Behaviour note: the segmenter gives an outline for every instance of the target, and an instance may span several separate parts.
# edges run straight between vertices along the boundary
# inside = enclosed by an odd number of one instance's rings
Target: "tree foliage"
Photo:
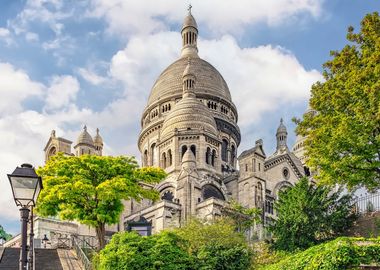
[[[100,247],[104,247],[105,224],[116,224],[123,209],[122,199],[127,200],[132,198],[138,200],[145,198],[152,200],[158,199],[158,195],[157,191],[145,187],[142,183],[151,184],[157,183],[165,177],[165,173],[161,169],[155,168],[139,168],[134,158],[122,156],[118,157],[87,155],[83,155],[79,157],[71,156],[64,156],[61,152],[48,161],[44,167],[40,167],[37,172],[43,179],[44,187],[41,192],[37,204],[37,211],[39,215],[46,216],[54,216],[59,215],[60,218],[66,220],[76,220],[83,224],[91,226],[96,229]]]
[[[196,269],[193,258],[182,248],[187,243],[177,235],[171,232],[162,232],[162,233],[147,237],[141,237],[135,232],[126,232],[124,233],[118,233],[113,236],[110,242],[104,249],[100,251],[99,258],[99,264],[98,269],[101,270],[117,269],[140,270],[144,269],[149,270],[151,269],[184,270]]]
[[[2,226],[1,224],[0,227],[0,240],[8,241],[11,237],[12,239],[12,235],[7,233]]]
[[[210,270],[214,269],[227,270],[234,269],[238,270],[248,269],[251,263],[251,260],[253,253],[252,249],[248,246],[243,234],[236,231],[236,224],[231,218],[219,218],[212,221],[204,222],[200,220],[194,219],[183,227],[176,230],[175,231],[179,236],[186,240],[188,244],[186,247],[187,252],[196,258],[197,266],[195,269]]]
[[[236,201],[232,200],[231,200],[229,206],[230,204],[230,208],[226,210],[227,216],[231,218],[235,224],[238,232],[243,232],[243,233],[259,222],[261,222],[261,216],[262,212],[260,208],[249,208],[245,207]]]
[[[293,251],[299,249],[305,249],[320,242],[328,240],[339,235],[351,226],[356,217],[352,211],[351,196],[347,194],[342,196],[341,191],[333,192],[330,188],[323,186],[314,186],[310,184],[306,178],[302,178],[294,187],[290,187],[280,193],[279,198],[275,203],[275,208],[277,212],[277,218],[270,227],[270,231],[274,234],[274,247],[279,250]]]
[[[239,233],[235,231],[235,224],[229,219],[222,218],[212,222],[205,223],[198,220],[193,220],[183,227],[174,230],[161,232],[152,236],[140,236],[133,232],[119,233],[113,236],[111,241],[100,253],[97,259],[98,260],[99,270],[112,269],[144,269],[148,270],[159,269],[169,270],[173,269],[200,270],[245,270],[250,268],[252,253],[251,248],[247,245],[243,236]]]
[[[317,113],[306,113],[301,121],[295,120],[298,124],[297,133],[307,136],[305,144],[308,158],[308,165],[319,173],[315,177],[323,183],[332,184],[345,184],[350,188],[364,186],[370,190],[380,189],[380,55],[380,15],[376,12],[365,16],[361,23],[361,29],[360,33],[354,33],[353,27],[349,27],[347,37],[350,43],[341,50],[332,52],[333,59],[325,63],[323,74],[325,81],[314,84],[311,91],[310,107]]]
[[[380,239],[349,238],[341,237],[332,241],[315,246],[303,251],[288,256],[277,263],[260,268],[264,270],[277,270],[290,269],[294,270],[299,269],[307,270],[324,269],[334,270],[349,269],[357,269],[361,265],[380,265]]]

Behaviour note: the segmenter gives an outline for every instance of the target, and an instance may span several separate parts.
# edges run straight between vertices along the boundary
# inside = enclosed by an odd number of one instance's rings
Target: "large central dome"
[[[195,57],[190,59],[193,66],[194,72],[198,82],[195,92],[196,96],[215,96],[225,100],[231,102],[231,96],[227,85],[221,74],[210,64],[206,61],[197,57]],[[181,97],[183,92],[182,87],[182,75],[188,61],[186,57],[182,57],[173,63],[163,71],[155,83],[148,100],[148,107],[158,101],[166,98]]]
[[[236,152],[241,140],[240,130],[237,124],[238,114],[234,104],[227,84],[222,76],[214,66],[199,57],[197,44],[198,32],[197,24],[190,10],[181,29],[182,45],[180,57],[163,71],[157,79],[152,88],[148,101],[141,118],[141,130],[138,141],[138,146],[142,154],[143,166],[161,166],[169,172],[178,172],[181,168],[182,155],[187,148],[191,148],[197,161],[197,166],[209,172],[221,174],[225,168],[236,168]]]

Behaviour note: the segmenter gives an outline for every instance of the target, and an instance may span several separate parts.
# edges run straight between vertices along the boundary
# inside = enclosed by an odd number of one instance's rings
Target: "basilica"
[[[227,83],[219,72],[209,63],[199,57],[197,44],[198,36],[198,26],[190,10],[185,18],[181,29],[182,47],[178,60],[169,65],[158,77],[152,88],[145,108],[141,117],[141,129],[137,142],[141,154],[142,166],[154,166],[163,168],[168,174],[165,180],[155,186],[150,186],[160,193],[160,200],[154,203],[147,200],[141,202],[131,201],[124,201],[124,211],[117,230],[125,230],[131,222],[145,220],[151,225],[149,234],[168,228],[179,226],[191,217],[208,218],[222,215],[231,199],[247,207],[257,207],[263,210],[264,225],[275,217],[273,205],[281,189],[292,185],[308,173],[305,163],[303,143],[305,138],[297,137],[297,141],[292,150],[287,146],[287,138],[288,132],[281,118],[276,134],[277,146],[273,153],[268,155],[264,151],[262,139],[258,139],[250,149],[244,150],[238,157],[238,148],[242,137],[238,124],[238,109],[233,102]],[[56,136],[54,130],[44,150],[46,159],[58,152],[63,152],[69,155],[77,155],[89,154],[102,155],[103,142],[98,129],[96,135],[92,138],[85,126],[71,152],[71,141]]]

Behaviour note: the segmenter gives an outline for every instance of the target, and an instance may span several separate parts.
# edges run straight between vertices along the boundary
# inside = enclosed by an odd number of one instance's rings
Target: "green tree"
[[[237,201],[231,200],[230,202],[230,206],[227,210],[226,208],[227,216],[229,217],[233,220],[236,225],[238,232],[243,232],[243,233],[249,229],[255,224],[261,222],[261,216],[262,212],[260,208],[248,208],[243,206],[239,203]]]
[[[353,27],[349,27],[347,37],[350,44],[346,46],[340,51],[331,52],[333,59],[324,64],[324,82],[318,82],[312,86],[310,104],[311,108],[316,111],[316,114],[309,113],[305,114],[302,121],[295,119],[298,124],[297,133],[307,136],[305,144],[308,158],[308,165],[319,173],[314,177],[323,183],[332,184],[346,184],[348,188],[363,186],[370,190],[380,189],[380,55],[380,15],[376,12],[365,16],[361,23],[361,29],[360,33],[354,33]]]
[[[207,270],[217,269],[224,270],[242,270],[250,268],[253,251],[248,245],[243,234],[236,231],[236,224],[232,219],[223,217],[224,218],[218,218],[212,221],[204,222],[195,219],[191,221],[183,227],[175,230],[175,231],[181,238],[186,240],[188,244],[186,247],[187,252],[196,258],[197,265],[196,269]]]
[[[104,249],[100,251],[98,258],[99,262],[98,270],[120,269],[135,270],[140,270],[144,269],[149,270],[154,269],[177,270],[186,270],[197,269],[194,263],[194,259],[182,248],[188,244],[176,234],[172,232],[164,232],[151,236],[143,237],[134,232],[125,232],[115,234],[108,245]]]
[[[118,157],[87,155],[83,155],[79,157],[71,156],[64,156],[61,152],[48,161],[44,167],[40,167],[37,172],[43,179],[44,188],[42,190],[39,197],[36,209],[39,215],[46,216],[54,216],[59,215],[60,218],[66,220],[76,220],[83,224],[89,225],[96,229],[96,232],[99,243],[99,248],[103,248],[105,244],[105,224],[116,224],[123,209],[122,200],[134,199],[139,201],[144,198],[152,200],[158,199],[158,193],[145,185],[157,183],[165,177],[164,171],[158,168],[139,168],[134,158],[122,156]]]
[[[274,247],[279,250],[293,251],[299,249],[305,249],[320,242],[328,240],[339,235],[351,226],[356,217],[352,209],[351,198],[350,194],[342,195],[340,191],[335,192],[331,189],[325,186],[314,186],[309,183],[307,178],[302,178],[294,187],[290,187],[280,193],[279,198],[275,203],[275,208],[277,212],[277,218],[269,229],[273,233],[274,241]]]
[[[1,240],[8,241],[11,237],[12,239],[12,235],[7,233],[2,226],[1,224],[0,227],[0,240],[3,239]]]

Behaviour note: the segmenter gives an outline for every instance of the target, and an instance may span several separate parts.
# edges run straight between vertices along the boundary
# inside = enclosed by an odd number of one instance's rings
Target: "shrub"
[[[279,262],[262,268],[265,270],[295,270],[299,269],[310,270],[323,269],[336,270],[347,269],[351,267],[356,267],[362,264],[380,264],[380,238],[376,239],[352,238],[345,238],[341,237],[329,242],[312,247],[306,250],[287,257]]]
[[[181,270],[194,269],[194,259],[185,252],[182,248],[186,244],[179,236],[171,232],[163,232],[159,234],[147,237],[143,237],[134,232],[115,233],[110,242],[99,254],[99,270],[107,270],[126,269],[131,270],[154,269]]]
[[[356,217],[352,210],[351,198],[349,194],[341,196],[341,191],[334,192],[328,187],[311,185],[305,177],[292,187],[288,188],[280,193],[275,205],[278,217],[270,227],[274,238],[274,247],[279,250],[294,251],[300,249],[304,249],[327,240],[332,239],[344,232],[351,226]]]

